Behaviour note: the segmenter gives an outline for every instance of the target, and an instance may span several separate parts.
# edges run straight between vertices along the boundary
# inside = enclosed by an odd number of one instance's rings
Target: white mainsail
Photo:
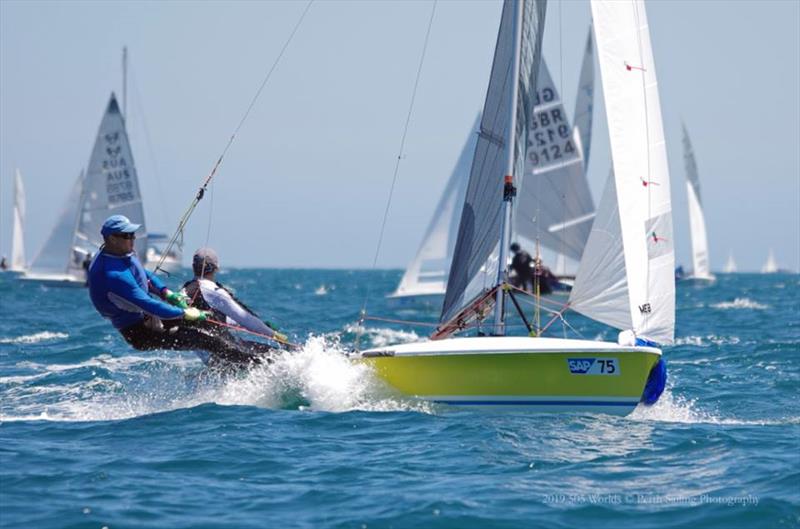
[[[730,252],[728,258],[722,272],[729,273],[733,273],[737,271],[737,265],[734,259],[732,252]]]
[[[594,213],[594,206],[585,173],[585,166],[578,143],[578,131],[571,126],[558,91],[555,86],[546,63],[542,60],[539,67],[536,90],[533,94],[534,109],[529,124],[528,145],[524,175],[520,182],[515,206],[512,239],[520,236],[530,241],[538,241],[547,248],[577,261],[581,256],[590,232]]]
[[[614,1],[592,0],[591,5],[608,123],[614,175],[608,180],[570,298],[571,307],[589,317],[621,329],[631,330],[640,338],[664,344],[673,343],[675,310],[674,258],[669,174],[655,68],[645,8],[642,0]]]
[[[11,261],[10,265],[12,271],[24,271],[26,267],[24,241],[25,208],[26,204],[25,195],[22,178],[19,169],[17,169],[15,175],[14,198]]]
[[[124,118],[121,113],[115,96],[113,92],[101,122],[90,158],[80,201],[79,211],[72,240],[71,253],[68,264],[68,272],[75,274],[83,274],[82,263],[87,254],[94,254],[103,243],[100,230],[105,219],[111,215],[118,214],[125,215],[134,223],[143,225],[137,235],[135,249],[141,259],[144,259],[147,241],[144,214],[137,174],[125,126]]]
[[[706,227],[701,200],[699,176],[695,156],[686,127],[683,124],[683,139],[684,157],[687,180],[687,190],[692,250],[693,268],[692,277],[698,279],[713,279],[710,270]]]
[[[588,168],[591,143],[591,134],[593,119],[594,87],[594,54],[592,38],[592,29],[590,25],[588,32],[579,81],[574,117],[574,126],[579,137],[584,166]]]
[[[777,263],[775,258],[773,249],[770,248],[767,260],[762,267],[761,272],[765,274],[777,273],[778,269]]]
[[[536,77],[539,63],[545,7],[545,2],[518,1],[508,0],[504,4],[492,68],[460,223],[456,246],[448,280],[441,320],[449,320],[485,289],[496,286],[499,282],[498,262],[505,259],[510,222],[507,205],[503,200],[504,178],[523,175],[529,124],[533,109],[529,103],[536,85]]]
[[[443,295],[445,291],[457,235],[458,226],[467,186],[470,167],[478,137],[477,132],[481,115],[478,115],[440,199],[416,255],[407,268],[396,290],[390,297]]]

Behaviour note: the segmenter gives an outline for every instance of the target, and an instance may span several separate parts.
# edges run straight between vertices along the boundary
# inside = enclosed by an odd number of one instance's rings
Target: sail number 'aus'
[[[578,375],[607,375],[618,376],[620,373],[618,358],[572,358],[567,360],[568,366],[571,374]]]

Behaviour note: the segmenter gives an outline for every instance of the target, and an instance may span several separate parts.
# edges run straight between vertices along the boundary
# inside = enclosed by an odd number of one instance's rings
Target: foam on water
[[[355,334],[361,333],[368,340],[372,347],[383,347],[403,343],[420,342],[421,338],[415,331],[405,331],[388,328],[379,328],[365,327],[354,324],[350,324],[345,327],[345,332]]]
[[[756,426],[792,424],[800,424],[800,417],[788,417],[778,420],[743,420],[734,418],[720,417],[701,408],[696,399],[690,399],[674,394],[669,386],[654,405],[648,406],[640,404],[627,418],[634,421],[658,422],[692,424],[702,424]]]
[[[0,382],[13,387],[5,392],[6,404],[0,412],[0,421],[40,420],[57,421],[90,421],[121,420],[212,403],[223,405],[246,405],[277,409],[283,408],[335,412],[362,411],[409,411],[431,412],[431,404],[397,398],[373,373],[368,365],[351,360],[339,342],[326,337],[310,337],[299,351],[280,355],[272,364],[253,368],[240,375],[223,377],[207,373],[192,356],[164,353],[153,356],[132,355],[119,357],[103,354],[75,364],[39,364],[32,362],[19,362],[18,367],[31,370],[35,374],[3,377]],[[88,369],[92,378],[64,384],[25,385],[54,373],[82,372]],[[99,369],[121,380],[105,378]]]
[[[676,346],[688,345],[701,347],[705,347],[727,345],[735,345],[740,343],[740,338],[735,336],[727,337],[710,334],[705,336],[694,336],[676,337],[674,344]]]
[[[38,333],[11,338],[0,338],[0,344],[31,344],[68,338],[69,334],[58,332],[43,331]]]
[[[722,302],[710,305],[711,307],[719,309],[743,309],[764,310],[769,308],[769,306],[764,304],[759,303],[748,298],[740,298],[736,297],[733,302]]]

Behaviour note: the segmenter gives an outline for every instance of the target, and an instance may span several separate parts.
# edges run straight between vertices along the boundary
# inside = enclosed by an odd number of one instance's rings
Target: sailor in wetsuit
[[[210,314],[193,307],[189,307],[184,297],[169,290],[155,274],[145,270],[134,252],[135,232],[140,226],[121,215],[113,215],[104,222],[101,232],[105,242],[88,268],[88,282],[90,297],[97,311],[111,322],[129,344],[139,350],[167,349],[176,350],[202,350],[210,352],[212,364],[243,364],[260,361],[259,355],[224,337],[208,332],[196,323],[207,319]],[[151,297],[151,292],[162,299]]]
[[[212,313],[215,320],[237,325],[251,332],[282,344],[286,343],[287,337],[276,330],[272,324],[263,322],[259,316],[240,301],[223,285],[215,281],[217,272],[219,268],[219,261],[217,253],[212,248],[199,248],[193,256],[193,268],[194,278],[184,284],[181,294],[185,296],[193,307]],[[267,344],[239,339],[223,328],[217,327],[211,331],[224,336],[229,340],[235,340],[244,347],[267,353],[274,351]]]

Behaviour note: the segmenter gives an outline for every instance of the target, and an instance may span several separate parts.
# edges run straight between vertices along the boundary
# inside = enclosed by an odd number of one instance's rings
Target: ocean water
[[[48,288],[0,276],[0,527],[95,528],[231,527],[472,528],[594,527],[677,528],[800,527],[800,276],[722,275],[712,286],[678,285],[677,344],[664,350],[670,376],[667,391],[655,407],[638,409],[629,417],[459,410],[395,398],[362,366],[351,365],[342,354],[354,346],[358,314],[370,284],[369,314],[424,323],[436,321],[435,309],[393,309],[382,299],[398,282],[401,271],[234,270],[219,277],[256,310],[281,325],[303,348],[266,368],[225,380],[208,375],[192,352],[135,352],[93,311],[84,289]],[[430,332],[425,325],[401,325],[372,320],[363,326],[362,346],[417,340]],[[615,340],[616,332],[572,314],[567,320],[583,337]],[[550,331],[560,337],[565,331],[560,325]]]

